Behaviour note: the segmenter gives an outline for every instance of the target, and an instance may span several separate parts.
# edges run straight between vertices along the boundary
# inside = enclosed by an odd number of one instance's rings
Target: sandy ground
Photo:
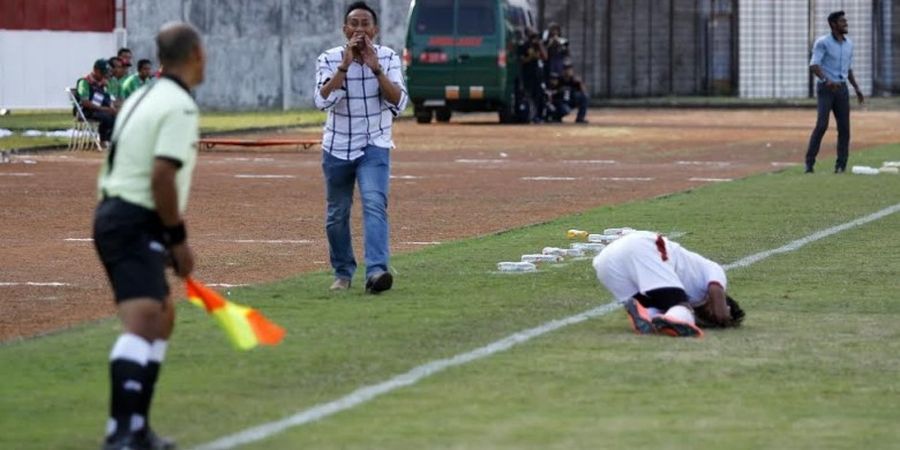
[[[409,120],[396,123],[390,204],[393,253],[404,253],[442,242],[514,228],[590,208],[650,197],[801,164],[815,115],[813,110],[676,110],[600,109],[589,112],[590,125],[561,124],[557,125],[498,126],[494,114],[459,115],[449,124],[418,125]],[[90,240],[96,177],[102,154],[58,152],[15,156],[10,164],[0,164],[0,341],[36,335],[115,313],[110,291]],[[279,279],[303,272],[328,269],[320,150],[280,148],[261,151],[229,149],[201,152],[187,218],[191,243],[198,257],[197,277],[215,285],[234,285]],[[858,149],[900,141],[900,111],[854,111],[852,148]],[[820,157],[834,158],[834,126],[825,139]],[[277,137],[318,137],[321,131],[313,127]],[[361,236],[359,202],[353,210],[355,236]],[[820,176],[831,176],[828,164],[820,164]],[[356,240],[357,257],[363,245]]]

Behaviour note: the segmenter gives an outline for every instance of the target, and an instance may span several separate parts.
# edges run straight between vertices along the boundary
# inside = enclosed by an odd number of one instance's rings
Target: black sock
[[[146,373],[147,361],[150,351],[150,343],[137,335],[125,333],[119,336],[110,355],[110,375],[111,387],[110,418],[107,428],[107,436],[114,439],[127,434],[136,429],[143,428],[144,415],[139,412],[142,394],[146,383]]]
[[[155,390],[155,385],[158,378],[162,362],[164,360],[167,344],[165,340],[157,340],[152,343],[145,372],[145,379],[144,388],[141,394],[139,408],[137,413],[145,418],[145,427],[149,428],[150,424],[150,416],[149,412]]]

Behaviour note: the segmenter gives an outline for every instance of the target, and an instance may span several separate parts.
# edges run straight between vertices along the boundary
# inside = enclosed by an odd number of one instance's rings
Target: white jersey
[[[692,305],[699,306],[705,301],[709,284],[718,284],[727,290],[727,282],[724,269],[718,264],[671,241],[657,233],[645,231],[635,231],[624,236],[611,243],[594,258],[593,263],[598,278],[617,300],[624,301],[637,294],[660,288],[674,287],[683,289]]]

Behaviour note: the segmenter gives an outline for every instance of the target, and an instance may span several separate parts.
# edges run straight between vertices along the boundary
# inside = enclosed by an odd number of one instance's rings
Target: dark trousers
[[[110,141],[115,121],[115,115],[107,112],[99,111],[90,111],[85,111],[86,117],[90,120],[95,120],[99,122],[98,130],[101,141],[107,142]]]
[[[850,127],[850,108],[849,91],[846,84],[842,84],[840,88],[833,90],[825,87],[824,83],[819,83],[817,87],[818,101],[818,113],[816,125],[811,135],[805,159],[807,169],[814,167],[816,157],[820,149],[821,142],[828,128],[829,122],[829,115],[833,112],[838,128],[836,169],[845,170],[849,155]]]
[[[567,100],[558,97],[553,103],[555,110],[553,114],[553,120],[560,121],[564,116],[568,115],[573,107],[577,108],[576,122],[581,122],[585,120],[588,102],[587,97],[584,93],[577,91],[572,93],[571,97]]]

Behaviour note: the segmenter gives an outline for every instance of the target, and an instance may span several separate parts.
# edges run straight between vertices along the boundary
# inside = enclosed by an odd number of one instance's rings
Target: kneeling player
[[[726,295],[727,281],[724,269],[718,264],[671,241],[659,234],[646,231],[635,231],[616,240],[595,257],[593,264],[599,280],[624,306],[631,320],[634,330],[639,334],[650,334],[659,333],[674,336],[701,337],[703,333],[700,327],[720,327],[739,326],[745,314],[733,299]]]

